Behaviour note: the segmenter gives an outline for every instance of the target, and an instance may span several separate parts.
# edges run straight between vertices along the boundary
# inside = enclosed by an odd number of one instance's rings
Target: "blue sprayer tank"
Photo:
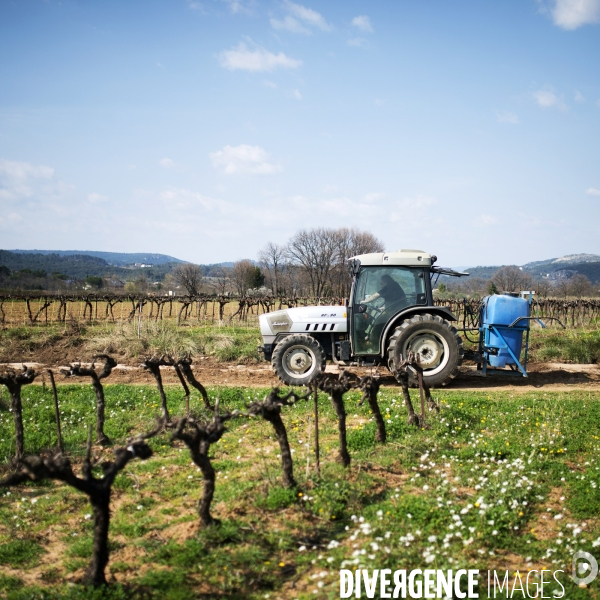
[[[526,299],[502,294],[489,296],[483,298],[482,317],[481,321],[485,331],[485,347],[490,348],[499,348],[498,355],[488,355],[489,365],[496,368],[503,368],[507,365],[516,365],[515,361],[508,351],[499,335],[484,325],[497,325],[500,333],[516,357],[520,360],[523,333],[528,327],[528,321],[524,319],[511,328],[507,327],[518,318],[529,316],[529,303]]]

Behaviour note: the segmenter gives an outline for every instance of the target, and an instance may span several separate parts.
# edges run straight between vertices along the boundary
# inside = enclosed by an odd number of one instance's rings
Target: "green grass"
[[[600,329],[588,330],[566,330],[559,333],[554,329],[547,332],[536,332],[537,336],[533,340],[533,349],[535,358],[544,361],[566,361],[585,364],[596,363],[600,362]]]
[[[231,420],[224,438],[211,449],[218,480],[212,513],[222,521],[220,527],[198,529],[196,507],[203,480],[184,447],[161,436],[150,441],[156,453],[146,462],[131,462],[118,477],[113,492],[109,578],[116,578],[106,598],[339,598],[339,568],[520,569],[562,569],[570,573],[571,556],[577,549],[600,554],[600,466],[596,460],[600,447],[600,394],[592,392],[553,392],[503,393],[437,391],[434,395],[442,405],[441,414],[429,414],[427,429],[408,427],[400,389],[382,389],[379,398],[388,431],[387,445],[374,444],[375,425],[366,405],[358,406],[359,393],[347,394],[348,438],[353,464],[345,470],[336,461],[338,445],[335,415],[325,395],[320,396],[321,478],[314,473],[312,403],[301,403],[284,411],[299,489],[282,489],[278,446],[271,426],[260,418]],[[86,589],[64,583],[65,577],[78,579],[89,558],[92,526],[87,498],[62,484],[26,484],[0,493],[0,593],[12,599],[41,597],[50,598],[85,598]],[[151,427],[159,396],[152,386],[106,386],[108,414],[107,432],[116,443],[123,443],[128,436]],[[83,452],[87,423],[93,422],[93,395],[88,385],[59,387],[67,445],[76,462]],[[23,390],[27,448],[37,451],[54,442],[50,391],[31,385]],[[220,396],[223,409],[241,408],[265,390],[209,389],[211,397]],[[11,452],[12,421],[10,413],[0,413],[0,456],[5,465]],[[565,576],[566,598],[597,598],[598,582],[580,590]],[[170,410],[183,414],[182,392],[175,386],[167,389]],[[18,563],[19,575],[36,574],[37,587],[26,584],[10,570]],[[201,399],[193,396],[192,407],[201,411]]]
[[[16,539],[0,545],[0,565],[7,565],[16,568],[33,565],[37,564],[39,557],[43,550],[39,543],[28,539]]]
[[[180,356],[188,353],[194,356],[210,356],[222,362],[250,363],[263,361],[256,348],[262,342],[258,327],[239,326],[198,325],[192,321],[179,327],[172,321],[146,321],[142,323],[139,333],[136,323],[105,323],[93,325],[74,325],[60,326],[55,324],[32,327],[24,325],[0,330],[0,360],[12,362],[16,360],[35,360],[36,354],[56,346],[82,357],[90,358],[97,353],[112,353],[119,361],[132,362],[151,354]],[[577,363],[597,363],[600,359],[600,328],[570,328],[563,330],[554,325],[546,329],[532,327],[530,341],[530,359],[537,362],[554,361],[565,361]],[[473,344],[465,340],[465,347],[474,348]],[[469,337],[477,338],[472,332]]]

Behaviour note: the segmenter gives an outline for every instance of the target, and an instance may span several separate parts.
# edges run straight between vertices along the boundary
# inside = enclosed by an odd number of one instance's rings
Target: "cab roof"
[[[358,260],[361,266],[384,266],[388,265],[407,266],[431,266],[437,258],[421,250],[409,249],[403,249],[397,251],[365,254],[352,257],[349,261]]]

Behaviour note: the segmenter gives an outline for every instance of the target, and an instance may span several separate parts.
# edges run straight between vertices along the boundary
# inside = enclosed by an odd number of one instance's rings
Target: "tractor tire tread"
[[[409,328],[422,324],[430,325],[432,323],[444,329],[453,343],[456,360],[448,372],[439,377],[440,374],[434,375],[429,383],[426,370],[425,373],[425,381],[429,387],[444,387],[457,376],[463,361],[464,351],[462,340],[452,323],[438,315],[432,315],[429,313],[423,313],[411,317],[401,322],[396,328],[388,340],[387,357],[388,369],[398,380],[398,374],[395,368],[395,364],[394,358],[397,352],[398,343]],[[416,379],[411,373],[409,376],[409,383],[413,388],[417,385]]]
[[[286,336],[276,345],[273,351],[271,360],[273,371],[281,381],[287,385],[294,386],[307,385],[320,375],[325,372],[326,360],[326,354],[323,348],[317,339],[308,335],[299,334]],[[307,377],[303,378],[293,378],[288,375],[283,365],[283,355],[288,348],[295,345],[303,345],[311,350],[315,356],[316,362],[315,367]]]

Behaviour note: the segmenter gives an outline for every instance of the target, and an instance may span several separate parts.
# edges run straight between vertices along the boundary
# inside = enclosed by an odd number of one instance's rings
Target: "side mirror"
[[[366,304],[359,304],[358,307],[358,312],[361,313],[366,313],[368,308]]]

